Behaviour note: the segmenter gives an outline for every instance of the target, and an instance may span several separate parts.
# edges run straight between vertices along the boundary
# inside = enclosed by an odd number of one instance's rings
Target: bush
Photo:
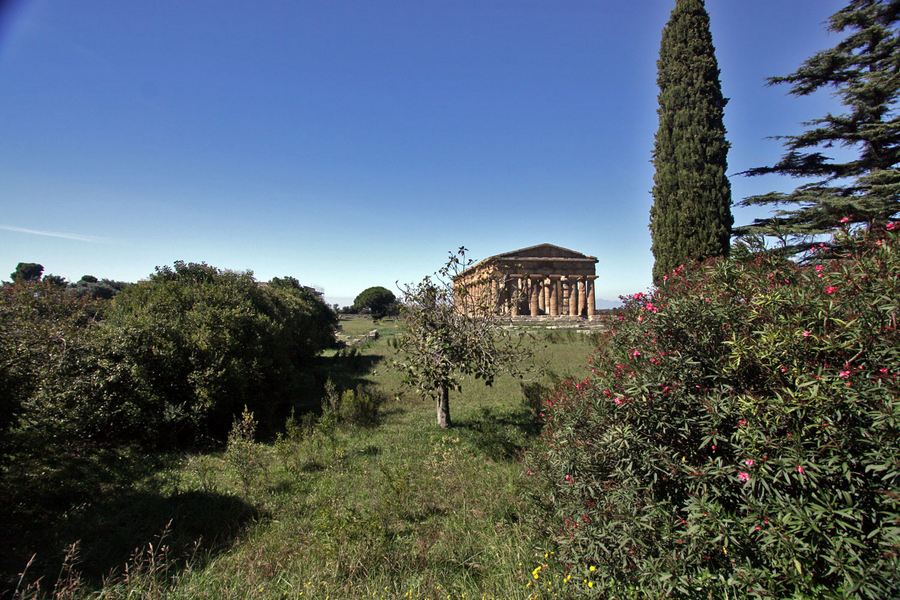
[[[162,267],[147,280],[124,289],[115,297],[102,327],[108,349],[116,363],[126,365],[150,397],[153,418],[163,432],[188,441],[207,434],[221,439],[228,432],[233,416],[246,406],[258,419],[261,428],[271,431],[285,416],[310,378],[309,363],[318,352],[334,342],[335,315],[320,298],[289,278],[260,286],[250,274],[219,270],[205,264],[176,262],[174,268]]]
[[[544,510],[540,524],[556,543],[561,567],[587,573],[612,595],[701,597],[826,595],[877,598],[898,596],[900,450],[898,444],[900,339],[896,330],[900,297],[896,237],[891,233],[876,240],[855,239],[843,258],[803,266],[759,254],[747,260],[715,261],[693,271],[678,268],[654,294],[630,296],[585,380],[563,384],[544,402],[545,422],[541,442],[531,455],[529,472],[543,482],[534,488]]]
[[[326,430],[332,429],[340,423],[361,426],[371,426],[379,423],[381,406],[386,402],[387,398],[383,393],[362,384],[357,385],[354,389],[347,389],[340,393],[329,378],[325,384],[325,394],[320,422],[320,427]]]
[[[247,496],[263,467],[263,461],[255,442],[257,423],[252,412],[245,407],[241,415],[234,418],[233,424],[228,436],[225,458],[235,471],[242,485],[244,495]]]
[[[0,287],[0,432],[4,432],[21,417],[26,400],[40,391],[48,381],[58,376],[61,365],[74,353],[80,353],[88,342],[89,332],[102,312],[101,304],[91,299],[75,297],[53,283],[30,280]]]
[[[176,262],[174,268],[161,267],[149,279],[124,288],[112,301],[104,302],[103,321],[81,328],[82,313],[100,303],[39,283],[40,295],[31,300],[21,283],[4,289],[16,301],[4,303],[3,320],[18,319],[10,331],[23,339],[7,341],[9,334],[4,326],[3,355],[13,357],[17,347],[27,343],[34,354],[31,370],[19,368],[12,358],[5,359],[0,381],[5,398],[15,396],[20,404],[3,410],[18,415],[18,429],[41,438],[67,443],[86,439],[111,443],[138,441],[163,447],[196,442],[208,436],[224,440],[233,420],[244,405],[259,418],[261,430],[273,431],[310,383],[310,363],[317,352],[334,342],[335,315],[319,297],[289,278],[261,287],[250,274],[221,271],[207,265]],[[73,325],[59,334],[57,324],[37,310],[51,302]]]

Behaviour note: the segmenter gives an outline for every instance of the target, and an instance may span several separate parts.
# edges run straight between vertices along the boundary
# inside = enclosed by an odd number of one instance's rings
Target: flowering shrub
[[[855,239],[842,258],[802,265],[763,255],[740,261],[714,261],[694,270],[676,269],[656,292],[626,297],[624,310],[593,361],[591,376],[580,382],[565,382],[544,403],[544,431],[526,469],[544,512],[540,524],[556,543],[560,566],[578,573],[595,564],[598,587],[620,595],[701,597],[824,595],[874,597],[898,597],[900,564],[900,448],[898,444],[900,344],[897,328],[899,294],[896,234],[887,230],[877,239]]]

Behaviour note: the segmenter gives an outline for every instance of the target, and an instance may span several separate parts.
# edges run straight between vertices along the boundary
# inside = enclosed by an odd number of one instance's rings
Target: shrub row
[[[625,297],[625,308],[593,361],[591,377],[559,386],[543,403],[543,436],[528,460],[542,512],[538,524],[555,542],[561,568],[576,574],[577,588],[590,594],[698,597],[743,597],[854,596],[877,598],[900,596],[900,449],[898,445],[900,342],[897,331],[900,265],[895,234],[884,231],[852,239],[845,256],[800,265],[761,254],[742,260],[719,260],[694,269],[678,268],[656,292]],[[580,585],[582,573],[590,573],[590,587]]]

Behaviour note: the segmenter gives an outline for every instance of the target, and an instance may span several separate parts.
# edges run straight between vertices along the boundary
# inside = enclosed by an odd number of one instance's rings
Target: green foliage
[[[258,285],[251,274],[219,270],[204,264],[176,262],[174,268],[162,267],[147,280],[126,288],[114,299],[102,328],[103,340],[116,368],[127,368],[153,408],[140,417],[155,419],[154,433],[164,432],[174,440],[209,434],[222,436],[242,406],[246,406],[259,417],[261,427],[271,430],[286,413],[308,375],[309,364],[315,354],[334,341],[335,316],[319,298],[298,285]]]
[[[52,274],[48,274],[43,276],[42,281],[49,284],[54,285],[58,287],[66,287],[67,283],[65,278],[62,276]]]
[[[325,383],[325,391],[320,422],[320,428],[324,430],[331,430],[339,424],[345,424],[357,426],[373,426],[378,424],[380,420],[380,408],[387,400],[386,395],[376,389],[359,383],[355,388],[339,391],[330,378]]]
[[[531,461],[544,511],[541,526],[558,544],[559,561],[577,573],[595,564],[595,581],[611,595],[628,596],[630,588],[650,597],[897,597],[900,541],[900,457],[897,440],[900,411],[900,341],[897,328],[900,289],[897,235],[885,230],[861,236],[841,234],[842,258],[804,266],[761,253],[744,260],[720,260],[698,269],[677,269],[654,294],[631,296],[605,347],[595,358],[591,377],[561,386],[545,401],[543,438]]]
[[[456,254],[451,253],[448,262],[434,277],[428,276],[416,284],[408,284],[403,288],[402,311],[405,329],[395,342],[401,358],[394,364],[402,373],[406,383],[422,397],[436,400],[438,424],[442,427],[450,427],[449,390],[460,390],[462,377],[467,375],[491,385],[497,375],[502,372],[514,372],[528,355],[527,348],[520,344],[521,340],[502,328],[498,318],[485,311],[470,311],[458,304],[468,299],[454,294],[452,279],[474,263],[465,256],[465,248],[460,248]]]
[[[383,287],[377,286],[368,288],[359,294],[355,299],[353,304],[353,308],[356,312],[369,311],[373,318],[379,319],[389,315],[397,313],[397,300],[394,294],[389,290]]]
[[[900,93],[900,22],[900,11],[896,0],[852,0],[830,18],[827,29],[836,34],[845,34],[834,47],[816,53],[790,75],[770,78],[769,84],[789,84],[791,95],[805,96],[830,87],[848,110],[842,114],[830,114],[804,123],[808,130],[798,135],[783,136],[786,153],[775,165],[752,169],[742,174],[753,176],[775,174],[814,179],[789,193],[772,192],[746,198],[740,204],[775,207],[774,215],[735,229],[740,235],[757,234],[776,237],[782,244],[781,251],[790,254],[808,251],[812,236],[831,232],[840,225],[881,225],[897,216],[900,193],[900,129],[898,125],[897,104]],[[848,160],[836,161],[825,153],[826,149],[839,146],[852,149],[854,156]]]
[[[726,99],[722,96],[718,68],[709,27],[709,18],[702,0],[678,0],[663,31],[658,63],[659,109],[659,126],[656,134],[653,155],[655,170],[650,225],[655,263],[652,271],[656,282],[665,274],[684,262],[728,254],[732,222],[730,184],[726,176],[728,143],[725,138],[723,115]]]
[[[53,283],[30,280],[0,287],[0,432],[5,432],[21,415],[28,399],[41,392],[48,382],[60,377],[65,362],[74,354],[80,354],[89,343],[89,334],[101,312],[101,305],[90,299],[73,296]]]
[[[79,281],[69,285],[69,291],[79,296],[87,296],[99,299],[111,299],[123,289],[131,284],[125,282],[106,279],[99,280],[95,277],[88,275],[84,275]]]
[[[43,265],[36,263],[27,263],[21,262],[17,264],[14,272],[10,275],[12,282],[16,283],[21,282],[28,282],[39,281],[44,270]]]
[[[320,350],[334,343],[335,315],[316,294],[297,284],[259,286],[249,273],[224,272],[204,264],[176,263],[174,268],[162,267],[147,280],[126,288],[109,303],[94,301],[91,295],[72,294],[47,283],[3,287],[0,389],[3,395],[3,422],[33,437],[68,444],[76,441],[143,442],[164,447],[195,442],[208,436],[224,439],[233,417],[245,405],[259,416],[264,429],[271,432],[310,384],[312,359]],[[95,321],[102,305],[104,321]]]
[[[236,472],[241,482],[245,495],[249,495],[251,487],[258,478],[262,465],[262,461],[259,450],[255,442],[257,423],[252,412],[245,407],[240,416],[235,416],[232,428],[228,435],[225,457],[227,461]]]

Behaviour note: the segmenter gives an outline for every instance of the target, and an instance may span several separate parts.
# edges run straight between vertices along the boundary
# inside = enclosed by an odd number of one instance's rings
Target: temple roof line
[[[487,257],[475,263],[457,275],[457,278],[466,275],[491,263],[507,263],[515,261],[544,262],[586,262],[597,263],[598,259],[593,256],[586,255],[573,250],[549,243],[543,243]]]

